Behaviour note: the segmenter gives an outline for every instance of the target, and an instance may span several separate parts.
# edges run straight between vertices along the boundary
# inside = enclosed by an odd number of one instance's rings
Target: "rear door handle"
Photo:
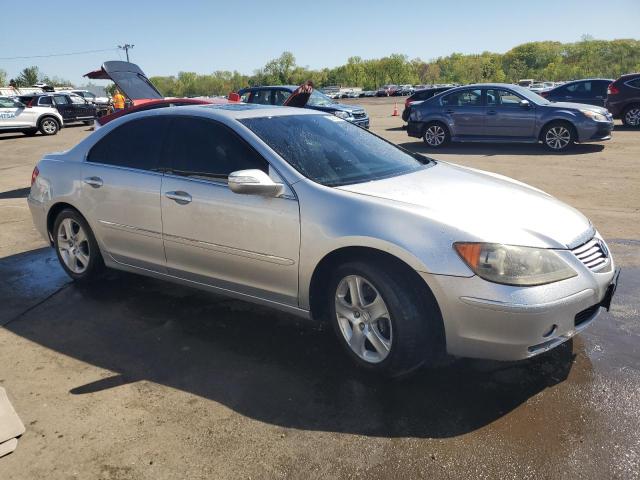
[[[191,203],[192,199],[191,195],[186,192],[180,191],[170,191],[165,193],[165,196],[170,199],[181,205],[185,205]]]
[[[446,114],[450,114],[454,113],[454,110],[450,109],[446,110],[445,111]]]
[[[89,185],[93,187],[94,188],[98,188],[102,186],[103,186],[103,181],[100,177],[92,176],[84,179],[84,183]]]
[[[497,114],[497,111],[495,110],[488,110],[487,113],[489,115],[493,115]]]

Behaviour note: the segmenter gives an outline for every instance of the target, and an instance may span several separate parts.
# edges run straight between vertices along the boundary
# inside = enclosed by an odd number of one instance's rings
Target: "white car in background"
[[[29,107],[17,100],[6,96],[0,96],[0,133],[11,131],[20,131],[27,135],[34,135],[39,131],[44,135],[55,135],[63,125],[63,119],[59,112],[54,108],[41,106]]]

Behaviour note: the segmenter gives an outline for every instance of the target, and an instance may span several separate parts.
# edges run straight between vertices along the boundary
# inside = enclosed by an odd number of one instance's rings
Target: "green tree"
[[[18,87],[27,87],[31,86],[35,84],[39,81],[40,75],[39,70],[37,66],[33,66],[24,68],[15,80]]]

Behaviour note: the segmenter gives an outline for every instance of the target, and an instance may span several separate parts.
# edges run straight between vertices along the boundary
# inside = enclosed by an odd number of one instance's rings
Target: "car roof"
[[[258,86],[246,87],[240,90],[241,91],[258,90],[262,90],[278,88],[281,89],[289,90],[293,91],[299,87],[296,85],[261,85],[263,86]]]

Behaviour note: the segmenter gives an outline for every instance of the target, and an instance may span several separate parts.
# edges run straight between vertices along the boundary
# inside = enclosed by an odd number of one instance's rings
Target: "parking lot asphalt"
[[[333,338],[332,330],[246,303],[129,274],[111,273],[99,284],[81,287],[72,284],[32,225],[26,202],[31,169],[44,153],[69,148],[89,133],[86,126],[65,128],[55,137],[0,134],[0,380],[27,429],[14,453],[0,460],[0,479],[331,478],[640,478],[640,167],[640,132],[616,128],[612,142],[578,146],[568,154],[551,155],[538,145],[454,145],[434,153],[404,133],[400,118],[391,116],[394,99],[359,99],[371,115],[373,131],[402,146],[444,160],[505,174],[545,190],[586,213],[605,237],[623,271],[611,312],[603,313],[589,329],[561,347],[531,360],[511,363],[456,359],[442,367],[425,370],[402,382],[375,378],[351,366]]]

